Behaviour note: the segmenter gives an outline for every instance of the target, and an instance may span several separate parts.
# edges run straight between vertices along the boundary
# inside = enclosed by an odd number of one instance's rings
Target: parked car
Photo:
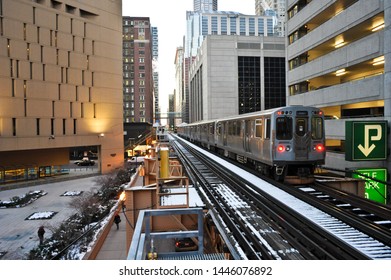
[[[190,238],[178,238],[180,239],[175,239],[175,251],[178,252],[189,251],[193,251],[198,250],[198,247],[196,243]]]
[[[139,163],[144,162],[144,156],[139,156],[137,157],[135,156],[130,158],[126,161],[129,163]]]
[[[88,158],[82,158],[84,159],[74,161],[74,165],[75,164],[79,166],[91,166],[95,165],[95,161]]]

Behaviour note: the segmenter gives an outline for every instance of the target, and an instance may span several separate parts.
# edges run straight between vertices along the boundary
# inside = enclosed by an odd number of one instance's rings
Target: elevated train
[[[246,114],[220,119],[181,125],[176,131],[179,136],[199,145],[244,164],[251,164],[262,174],[284,182],[299,183],[312,181],[316,167],[325,164],[325,147],[324,114],[319,108],[295,105]]]

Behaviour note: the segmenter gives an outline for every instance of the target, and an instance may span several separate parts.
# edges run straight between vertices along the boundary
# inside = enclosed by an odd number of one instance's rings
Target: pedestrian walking
[[[45,231],[44,226],[40,226],[38,230],[38,235],[40,243],[41,246],[43,243]]]
[[[119,223],[121,222],[121,219],[118,213],[117,213],[114,218],[114,221],[116,225],[118,231],[119,227]]]

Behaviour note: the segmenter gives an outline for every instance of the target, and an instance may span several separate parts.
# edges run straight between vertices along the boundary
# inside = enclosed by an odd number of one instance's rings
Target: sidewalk
[[[126,219],[122,211],[120,214],[121,218],[121,222],[119,226],[119,230],[116,229],[116,225],[114,223],[111,227],[110,231],[105,240],[95,259],[98,260],[126,260],[129,248],[127,248],[126,241]],[[135,186],[142,186],[143,182],[143,177],[137,176],[136,179]]]
[[[95,259],[96,260],[126,260],[128,248],[126,248],[126,219],[121,211],[120,215],[121,219],[121,224],[120,222],[118,231],[114,222],[111,227],[110,231],[105,240]]]

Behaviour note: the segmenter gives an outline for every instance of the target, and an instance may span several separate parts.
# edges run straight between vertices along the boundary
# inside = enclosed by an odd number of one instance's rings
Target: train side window
[[[323,123],[322,118],[318,117],[313,117],[311,121],[311,125],[312,139],[322,139],[323,137]]]
[[[209,124],[209,134],[212,134],[213,136],[214,132],[214,125],[213,124]]]
[[[297,118],[296,121],[296,134],[299,136],[304,136],[307,132],[307,120],[303,118]]]
[[[276,138],[279,140],[288,140],[292,139],[293,134],[292,129],[292,118],[290,117],[280,117],[276,119]]]
[[[255,137],[262,138],[262,119],[256,119],[255,122]]]
[[[266,139],[270,139],[271,135],[271,122],[270,118],[265,118],[265,135],[264,133],[265,137],[264,138]]]

